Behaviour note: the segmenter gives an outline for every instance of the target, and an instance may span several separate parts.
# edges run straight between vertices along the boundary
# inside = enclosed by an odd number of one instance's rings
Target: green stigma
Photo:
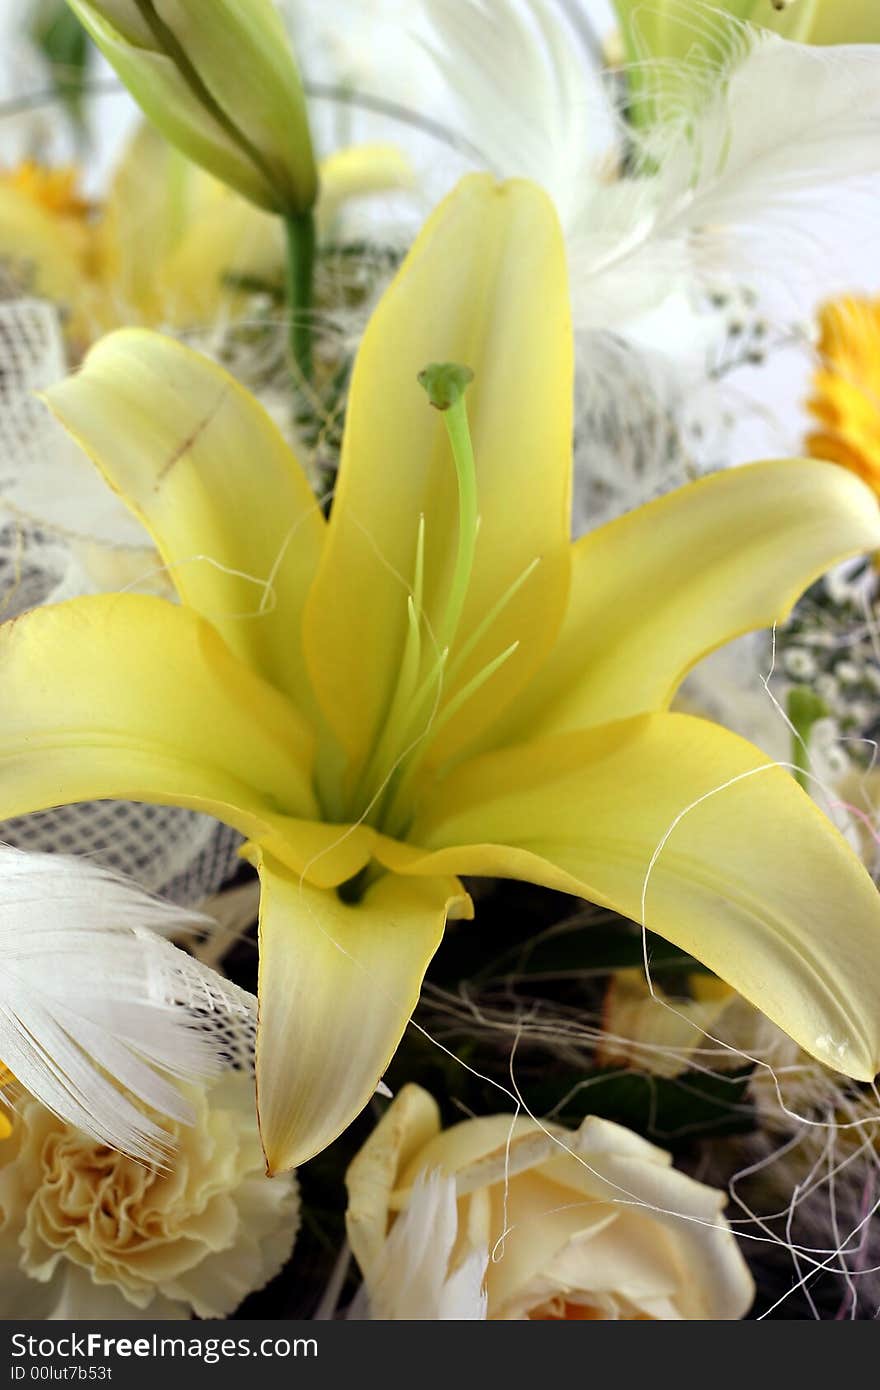
[[[435,363],[428,366],[419,373],[417,379],[426,392],[433,407],[441,411],[447,411],[461,401],[467,388],[474,379],[474,373],[469,367],[455,363]]]

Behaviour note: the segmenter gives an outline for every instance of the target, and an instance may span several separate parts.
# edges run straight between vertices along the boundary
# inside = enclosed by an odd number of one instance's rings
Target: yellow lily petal
[[[327,235],[343,205],[350,200],[379,193],[409,188],[415,184],[415,173],[411,162],[404,152],[395,145],[375,143],[351,146],[335,151],[322,161],[320,168],[320,191],[317,213],[319,235]]]
[[[119,799],[180,805],[216,816],[263,846],[301,879],[319,888],[334,888],[356,875],[371,858],[377,838],[365,825],[335,825],[319,820],[311,785],[312,737],[291,703],[237,660],[211,626],[189,610],[159,599],[139,595],[101,594],[38,609],[0,626],[0,679],[4,695],[4,717],[0,741],[0,820],[78,801]]]
[[[249,299],[235,281],[255,280],[282,286],[285,249],[281,219],[262,211],[197,169],[193,176],[200,186],[199,203],[180,241],[161,268],[165,319],[173,324],[212,323],[226,315],[231,318],[241,315]]]
[[[115,323],[135,321],[156,326],[203,326],[241,311],[247,298],[233,281],[238,277],[282,283],[285,251],[281,220],[255,206],[191,162],[146,122],[130,141],[115,172],[100,224],[95,230],[101,276],[114,300]]]
[[[481,521],[474,568],[460,630],[465,637],[519,579],[524,582],[462,667],[461,685],[517,640],[521,646],[448,725],[442,736],[447,747],[487,721],[546,653],[561,615],[567,590],[572,362],[564,246],[553,207],[540,189],[522,182],[498,184],[486,175],[465,179],[430,219],[370,322],[355,364],[339,481],[320,568],[305,612],[305,644],[311,675],[324,712],[349,755],[362,758],[372,745],[399,670],[421,515],[425,525],[425,630],[437,633],[445,607],[459,529],[455,471],[443,422],[416,380],[427,364],[447,360],[466,364],[476,372],[467,400],[474,446]]]
[[[103,339],[89,354],[81,371],[45,393],[48,404],[151,533],[183,601],[210,620],[237,656],[307,709],[311,697],[298,635],[303,604],[321,549],[325,521],[300,466],[265,411],[228,373],[176,341],[144,330],[122,330]]]
[[[549,660],[491,733],[493,745],[581,728],[629,717],[668,705],[685,675],[704,655],[744,632],[767,627],[784,618],[805,588],[834,564],[850,556],[880,548],[880,511],[870,490],[861,481],[830,464],[807,460],[760,463],[719,473],[674,492],[583,537],[574,547],[571,597],[565,623]]]
[[[397,865],[402,873],[456,873],[521,878],[582,896],[640,922],[645,925],[705,963],[821,1062],[858,1079],[869,1080],[880,1067],[880,895],[854,853],[786,770],[771,765],[754,746],[707,721],[683,715],[659,714],[575,734],[563,735],[476,758],[452,773],[413,830],[412,840],[438,852]],[[384,860],[394,860],[386,842],[377,846]]]
[[[193,166],[149,125],[144,124],[130,141],[115,172],[95,235],[102,278],[114,295],[118,321],[135,316],[141,322],[159,322],[162,317],[163,291],[157,271],[181,234],[189,213]]]
[[[139,321],[159,327],[201,325],[239,313],[247,301],[235,280],[253,280],[282,285],[286,252],[281,220],[259,208],[185,158],[149,125],[144,123],[130,143],[115,174],[97,235],[103,278],[116,296],[117,321],[131,320],[133,308]],[[344,204],[351,199],[409,186],[415,179],[410,161],[393,145],[352,146],[335,152],[322,163],[320,200],[317,207],[319,234],[325,234]]]
[[[99,594],[36,610],[0,626],[0,686],[3,692],[3,718],[0,733],[0,819],[77,801],[103,799],[154,801],[192,807],[215,815],[249,835],[259,834],[288,817],[310,817],[316,812],[310,784],[311,739],[290,703],[235,658],[211,626],[186,609],[150,596]]]
[[[258,1117],[269,1173],[277,1173],[301,1164],[328,1146],[367,1104],[392,1057],[416,1005],[425,971],[441,940],[448,912],[468,901],[461,886],[451,877],[408,880],[387,875],[370,887],[361,902],[349,907],[334,893],[316,891],[268,856],[257,859],[262,883],[260,925],[259,1010],[256,1058]]]
[[[170,324],[206,323],[224,313],[234,316],[247,301],[234,281],[250,279],[280,286],[283,282],[286,251],[281,219],[261,210],[198,168],[189,164],[190,206],[186,224],[160,268],[161,315]],[[394,146],[378,144],[348,147],[335,152],[321,163],[320,194],[317,209],[318,237],[327,235],[334,219],[349,200],[409,186],[414,180],[413,168],[405,155]]]
[[[263,212],[185,158],[148,124],[143,124],[129,144],[114,175],[100,224],[95,231],[102,280],[114,297],[115,323],[136,322],[158,326],[202,326],[234,314],[246,299],[231,281],[236,276],[280,281],[283,274],[284,241],[279,218]]]
[[[757,4],[752,4],[750,13],[741,17],[748,19],[753,25],[763,28],[771,29],[785,39],[795,42],[812,42],[812,29],[815,24],[815,18],[823,0],[796,0],[795,4],[780,9],[772,0],[758,0]],[[831,4],[839,4],[841,0],[831,0]]]

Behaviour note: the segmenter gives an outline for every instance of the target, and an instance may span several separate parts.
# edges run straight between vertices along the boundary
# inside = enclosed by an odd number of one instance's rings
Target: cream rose
[[[382,1286],[382,1317],[426,1315],[415,1312],[394,1313],[386,1249],[395,1224],[434,1173],[455,1178],[457,1194],[457,1237],[448,1257],[449,1278],[466,1262],[487,1251],[487,1317],[494,1319],[739,1319],[748,1311],[755,1291],[745,1261],[722,1215],[726,1196],[673,1169],[670,1155],[616,1124],[589,1116],[576,1133],[505,1116],[468,1120],[442,1132],[437,1105],[425,1091],[409,1085],[402,1090],[348,1170],[348,1234],[363,1275],[367,1302],[372,1288]],[[412,1309],[408,1270],[401,1264],[396,1272],[400,1306]]]
[[[175,1130],[176,1149],[166,1171],[146,1166],[109,1149],[60,1120],[31,1097],[19,1103],[9,1138],[0,1141],[0,1318],[187,1318],[193,1311],[201,1318],[225,1317],[280,1270],[291,1252],[300,1217],[296,1178],[267,1179],[255,1120],[252,1078],[231,1071],[212,1084],[187,1091],[195,1111],[195,1123]]]

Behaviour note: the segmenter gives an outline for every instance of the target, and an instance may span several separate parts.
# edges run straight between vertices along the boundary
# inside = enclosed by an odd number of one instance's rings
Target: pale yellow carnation
[[[352,1249],[364,1275],[366,1303],[380,1290],[383,1318],[438,1316],[413,1307],[414,1272],[398,1259],[395,1269],[386,1257],[393,1227],[433,1174],[456,1179],[458,1231],[451,1251],[438,1248],[445,1280],[484,1251],[489,1257],[486,1269],[487,1317],[494,1319],[739,1319],[749,1310],[755,1290],[747,1266],[723,1215],[725,1195],[674,1170],[670,1155],[616,1124],[589,1116],[576,1133],[502,1115],[466,1121],[443,1132],[434,1099],[415,1085],[405,1087],[349,1168],[347,1225]]]
[[[263,1287],[281,1268],[291,1252],[300,1216],[296,1178],[267,1179],[255,1120],[252,1078],[230,1072],[213,1084],[187,1092],[195,1110],[195,1124],[175,1129],[176,1148],[167,1171],[146,1166],[115,1152],[58,1119],[31,1097],[19,1103],[10,1136],[0,1142],[0,1318],[186,1318],[193,1312],[203,1319],[229,1316],[248,1293]]]

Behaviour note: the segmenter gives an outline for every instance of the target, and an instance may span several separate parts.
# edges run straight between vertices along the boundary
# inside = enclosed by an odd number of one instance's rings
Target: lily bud
[[[691,0],[655,0],[647,7],[639,0],[612,0],[620,22],[624,50],[630,62],[648,59],[683,59],[697,55],[702,62],[722,61],[724,47],[718,44],[718,22],[725,14],[735,21],[744,21],[775,32],[787,39],[821,46],[880,42],[880,7],[875,0],[715,0],[704,16],[695,15]]]
[[[270,0],[67,0],[75,13],[156,128],[186,155],[259,206],[286,217],[296,217],[313,206],[317,191],[317,176],[302,85],[281,21]]]
[[[869,43],[880,42],[880,9],[874,0],[817,0],[810,32],[807,37],[809,42],[825,45]]]

